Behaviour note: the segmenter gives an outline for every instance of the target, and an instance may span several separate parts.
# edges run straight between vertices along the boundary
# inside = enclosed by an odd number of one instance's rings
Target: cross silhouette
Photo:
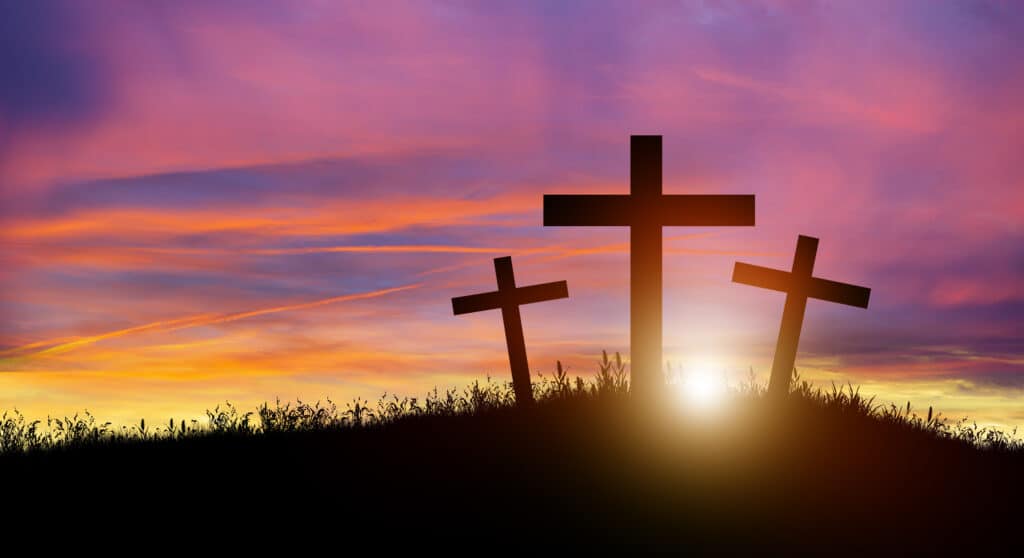
[[[530,374],[519,306],[526,304],[568,297],[567,281],[562,281],[516,287],[511,257],[494,258],[494,264],[498,287],[497,291],[452,298],[454,315],[459,315],[493,309],[501,309],[503,318],[506,341],[517,404],[529,404],[533,402]]]
[[[642,399],[651,400],[657,397],[664,384],[662,369],[662,226],[754,226],[754,195],[666,195],[662,193],[662,136],[634,135],[630,138],[630,195],[544,195],[544,226],[630,226],[630,321],[631,391]]]
[[[808,297],[867,309],[870,295],[869,288],[812,277],[818,242],[817,238],[799,235],[791,272],[736,262],[734,269],[732,281],[787,293],[769,384],[769,394],[777,398],[787,395],[791,376],[794,368],[797,349]]]

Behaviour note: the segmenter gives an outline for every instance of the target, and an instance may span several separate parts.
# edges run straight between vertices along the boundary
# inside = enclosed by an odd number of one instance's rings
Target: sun
[[[702,362],[684,368],[676,382],[676,386],[682,403],[689,409],[705,413],[716,410],[722,406],[727,392],[727,386],[721,369],[710,363]]]

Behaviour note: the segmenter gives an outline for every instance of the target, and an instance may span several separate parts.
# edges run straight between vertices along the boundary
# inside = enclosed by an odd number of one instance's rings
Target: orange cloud
[[[511,192],[487,199],[471,200],[432,198],[374,199],[351,203],[337,201],[326,203],[318,202],[316,207],[288,208],[236,207],[225,213],[225,209],[109,208],[81,210],[65,216],[15,217],[6,220],[0,238],[10,242],[37,242],[42,240],[73,239],[79,240],[98,235],[144,240],[176,235],[234,232],[251,232],[283,237],[361,234],[396,230],[408,227],[439,223],[448,225],[465,224],[486,224],[488,216],[518,212],[539,211],[538,195],[527,192]]]

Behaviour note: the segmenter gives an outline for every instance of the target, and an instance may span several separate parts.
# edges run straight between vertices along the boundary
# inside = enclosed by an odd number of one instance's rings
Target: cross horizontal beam
[[[734,268],[732,281],[740,283],[783,292],[798,292],[808,297],[861,308],[868,308],[870,296],[870,288],[862,287],[820,278],[805,278],[802,285],[798,283],[801,279],[793,276],[790,272],[737,262]]]
[[[732,278],[733,282],[745,284],[782,292],[787,292],[791,290],[792,282],[792,275],[790,272],[748,264],[740,262],[735,262]]]
[[[567,281],[559,281],[514,288],[512,292],[495,291],[452,298],[454,315],[458,315],[501,308],[507,305],[522,305],[568,297]]]
[[[755,222],[755,195],[662,195],[651,198],[638,198],[632,195],[574,195],[550,194],[544,195],[543,226],[632,226],[644,224],[667,226],[753,226]]]
[[[869,302],[871,288],[867,288],[820,278],[813,278],[807,289],[808,297],[867,309]]]

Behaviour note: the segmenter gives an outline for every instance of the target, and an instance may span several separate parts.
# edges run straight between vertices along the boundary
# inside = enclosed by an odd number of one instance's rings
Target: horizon
[[[572,374],[591,375],[602,350],[629,355],[629,235],[622,227],[542,227],[543,194],[629,193],[629,134],[663,135],[665,194],[755,194],[756,227],[668,227],[664,232],[664,359],[679,368],[723,370],[738,382],[752,369],[767,382],[785,296],[730,282],[735,261],[788,270],[799,234],[820,238],[814,275],[873,288],[867,311],[811,300],[795,366],[818,385],[850,382],[872,396],[1008,429],[1024,425],[1024,250],[1024,164],[1020,160],[1024,89],[1024,6],[1008,3],[782,3],[654,5],[643,12],[618,3],[493,6],[441,2],[373,4],[187,2],[170,5],[54,2],[5,5],[0,27],[0,261],[0,408],[42,418],[86,410],[119,424],[193,418],[226,399],[242,409],[267,400],[374,399],[384,392],[410,396],[485,379],[511,381],[499,311],[453,317],[451,298],[495,289],[493,258],[511,256],[522,285],[567,280],[570,299],[522,307],[530,370],[550,375],[559,359]]]

